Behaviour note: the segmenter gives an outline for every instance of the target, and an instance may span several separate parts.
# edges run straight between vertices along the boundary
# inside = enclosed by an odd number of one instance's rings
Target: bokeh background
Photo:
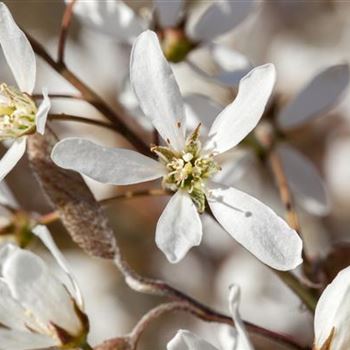
[[[191,251],[185,259],[176,265],[170,265],[156,247],[154,240],[155,225],[167,199],[159,197],[115,201],[107,206],[107,211],[126,259],[140,274],[163,278],[181,290],[224,312],[228,312],[227,304],[228,286],[237,282],[242,288],[241,312],[244,319],[271,329],[294,336],[302,343],[311,344],[313,336],[313,323],[312,318],[289,289],[283,285],[275,275],[237,244],[209,217],[204,218],[205,226],[203,244]],[[350,61],[350,1],[322,0],[314,1],[269,0],[258,2],[250,17],[232,32],[218,40],[246,54],[254,64],[272,62],[276,65],[278,76],[276,91],[287,97],[291,96],[315,74],[329,65]],[[350,215],[350,92],[348,92],[333,111],[293,134],[292,141],[299,150],[312,160],[323,175],[331,195],[332,207],[330,215],[320,219],[301,212],[302,227],[310,254],[315,257],[326,256],[334,242],[350,241],[349,227]],[[70,262],[82,289],[91,323],[90,342],[94,345],[106,339],[127,333],[142,315],[162,300],[134,292],[126,286],[119,271],[110,263],[89,257],[75,246],[60,223],[49,226],[51,231]],[[122,93],[127,74],[130,49],[107,36],[88,28],[75,18],[72,24],[66,51],[66,64],[80,77],[97,91],[112,106]],[[10,0],[5,2],[11,10],[17,22],[42,43],[52,54],[56,54],[59,30],[65,2],[58,0]],[[163,349],[179,327],[190,329],[218,346],[222,326],[200,322],[187,315],[177,313],[162,317],[148,329],[141,341],[140,350]],[[48,213],[50,209],[24,158],[7,178],[7,182],[21,206],[27,210]],[[190,69],[186,63],[179,63],[174,68],[182,93],[201,93],[224,105],[228,103],[233,93],[229,89],[204,79]],[[91,126],[57,121],[50,124],[60,137],[77,135],[87,137],[108,146],[127,146],[126,142],[115,133]],[[48,86],[50,93],[75,93],[74,89],[38,58],[38,86]],[[55,100],[52,111],[70,113],[97,119],[102,117],[86,103],[67,100]],[[263,188],[260,198],[283,214],[271,176],[266,172]],[[98,200],[126,190],[86,180]],[[193,58],[209,73],[216,67],[206,51],[196,53]],[[130,6],[141,12],[151,8],[150,1],[126,1]],[[3,58],[0,57],[0,80],[11,82],[11,77]],[[195,11],[206,3],[191,0],[188,4],[189,11]],[[276,345],[260,343],[259,349],[277,349]],[[256,167],[252,167],[248,175],[254,183]],[[134,120],[127,120],[129,125],[141,132]],[[34,248],[46,253],[37,243]],[[145,140],[150,136],[145,132]]]

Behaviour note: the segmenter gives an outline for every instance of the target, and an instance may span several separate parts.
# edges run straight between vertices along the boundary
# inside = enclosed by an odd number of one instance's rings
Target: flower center
[[[21,92],[14,87],[10,87],[5,84],[0,84],[0,140],[17,138],[26,134],[33,133],[35,130],[35,126],[37,110],[36,106],[32,99],[26,94]]]
[[[184,150],[181,152],[177,152],[167,147],[159,146],[152,147],[151,150],[157,154],[160,162],[162,162],[166,167],[168,172],[163,178],[163,187],[174,192],[180,189],[188,192],[200,213],[205,210],[205,190],[204,185],[206,180],[213,176],[221,168],[214,160],[212,155],[202,154],[201,144],[199,140],[199,127],[198,127],[187,140]]]

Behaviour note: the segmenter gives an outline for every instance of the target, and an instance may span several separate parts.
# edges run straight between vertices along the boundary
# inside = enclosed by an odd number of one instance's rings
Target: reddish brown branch
[[[62,20],[58,46],[58,60],[59,64],[64,62],[65,49],[66,45],[66,41],[68,34],[73,15],[73,8],[76,2],[76,0],[72,0],[66,5]]]
[[[66,66],[64,63],[55,61],[48,53],[42,45],[30,35],[27,32],[26,35],[30,42],[36,54],[42,58],[48,64],[59,74],[64,78],[80,92],[83,98],[93,106],[118,129],[118,132],[122,135],[140,152],[147,155],[153,156],[149,149],[148,145],[132,130],[126,124],[121,116],[125,116],[126,113],[121,105],[117,104],[117,111],[115,111],[105,103],[105,101],[70,70]]]

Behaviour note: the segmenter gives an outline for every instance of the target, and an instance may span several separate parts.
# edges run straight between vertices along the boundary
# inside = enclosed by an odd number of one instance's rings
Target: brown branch
[[[268,156],[272,171],[274,175],[277,187],[278,187],[280,198],[285,208],[286,212],[286,220],[291,228],[292,228],[296,231],[301,235],[301,231],[299,219],[295,208],[292,195],[290,191],[288,183],[282,164],[280,157],[277,152],[273,149],[271,149]]]
[[[275,135],[274,126],[268,122],[264,122],[259,125],[255,131],[255,135],[266,153],[279,193],[280,198],[285,210],[285,217],[288,224],[292,228],[302,237],[300,224],[297,212],[295,206],[292,193],[291,193],[288,182],[282,163],[281,159],[275,148]],[[307,307],[312,311],[314,311],[316,307],[316,300],[314,291],[305,284],[313,285],[313,282],[309,281],[303,281],[299,280],[299,284],[295,285],[297,289],[292,288],[302,299]],[[312,262],[306,254],[304,248],[302,252],[303,262],[303,270],[306,277],[304,279],[310,277],[313,271]],[[284,272],[276,272],[279,276],[286,284],[290,286],[290,277]],[[300,285],[305,285],[309,292],[305,294],[305,290],[300,288]]]
[[[63,64],[64,60],[66,41],[68,34],[69,28],[72,20],[73,14],[73,8],[76,2],[76,0],[72,0],[66,5],[62,20],[60,34],[59,33],[58,54],[58,62]]]
[[[191,312],[206,321],[222,323],[234,325],[231,317],[218,312],[203,304],[195,299],[180,291],[161,280],[157,280],[143,277],[139,275],[133,270],[130,267],[122,257],[118,247],[117,246],[114,262],[124,276],[126,282],[130,288],[138,292],[165,297],[169,298],[169,299],[187,304],[188,308],[192,310]],[[292,349],[308,349],[297,343],[289,337],[281,335],[245,321],[246,328],[252,333],[258,334],[265,337],[277,340]]]
[[[127,337],[127,342],[131,350],[136,350],[137,346],[142,335],[150,324],[159,317],[169,312],[180,311],[192,314],[194,316],[206,322],[220,322],[234,327],[234,323],[231,317],[222,315],[222,319],[218,321],[217,316],[203,311],[186,301],[175,301],[177,302],[172,302],[161,304],[151,310],[141,318],[132,331]],[[306,350],[310,348],[300,346],[291,338],[281,334],[266,330],[246,322],[247,328],[251,334],[259,334],[274,340],[285,345],[290,349],[299,350]],[[109,341],[113,343],[113,340]]]
[[[48,95],[50,99],[58,98],[67,99],[72,99],[81,101],[85,101],[89,103],[93,102],[94,101],[89,101],[84,98],[84,97],[79,95],[65,94],[56,93],[54,94],[50,94]],[[43,99],[43,95],[41,94],[33,94],[31,95],[33,99]]]
[[[122,199],[130,199],[147,196],[164,196],[171,195],[171,193],[165,190],[161,189],[144,189],[146,190],[131,191],[127,191],[123,193],[118,194],[112,197],[104,199],[99,201],[100,204],[105,205],[115,200]]]
[[[105,103],[103,99],[80,79],[70,70],[69,70],[65,64],[61,62],[57,62],[52,58],[41,44],[29,34],[25,33],[32,46],[35,53],[39,56],[59,74],[64,78],[80,92],[83,98],[93,106],[117,128],[119,133],[125,137],[137,150],[144,154],[153,156],[147,144],[132,130],[126,125],[121,116],[126,114],[123,108],[119,103],[117,106],[118,111],[115,111]]]
[[[114,131],[118,131],[114,125],[110,123],[106,123],[102,121],[97,120],[84,117],[80,116],[70,115],[66,114],[62,113],[64,114],[50,114],[48,117],[49,120],[54,121],[64,121],[77,122],[94,125],[97,126],[114,130]]]

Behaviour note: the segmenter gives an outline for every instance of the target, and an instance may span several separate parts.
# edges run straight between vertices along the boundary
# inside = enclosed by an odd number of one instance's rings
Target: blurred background
[[[154,236],[156,222],[167,201],[164,197],[116,200],[108,205],[107,210],[124,255],[129,264],[142,275],[163,278],[174,286],[227,314],[228,285],[238,283],[242,290],[241,312],[244,319],[273,330],[294,336],[304,344],[311,344],[313,337],[313,320],[290,290],[282,284],[275,275],[237,244],[209,217],[204,217],[204,237],[201,246],[192,250],[184,260],[175,265],[170,265],[155,245]],[[285,98],[292,96],[317,73],[330,65],[350,61],[350,3],[345,1],[327,0],[312,1],[268,0],[258,2],[248,18],[233,31],[216,40],[240,51],[255,65],[273,61],[277,69],[277,92]],[[350,241],[349,229],[350,188],[350,89],[332,111],[294,132],[289,139],[294,146],[312,161],[323,176],[331,198],[331,211],[326,217],[317,217],[300,210],[302,228],[310,254],[316,259],[328,255],[334,243]],[[89,257],[76,247],[62,226],[58,223],[50,226],[50,230],[69,261],[82,289],[91,323],[90,343],[95,345],[106,339],[127,333],[146,311],[159,303],[160,299],[136,293],[127,287],[119,271],[110,263]],[[112,107],[123,95],[128,71],[130,46],[85,25],[78,17],[74,17],[66,49],[66,62],[70,69],[96,90]],[[59,29],[65,5],[61,0],[10,0],[4,2],[8,5],[17,23],[42,43],[51,54],[56,55]],[[140,344],[140,350],[163,349],[179,328],[190,329],[218,346],[222,326],[203,323],[185,314],[177,313],[162,317],[148,329]],[[27,210],[48,213],[50,208],[28,166],[27,160],[23,159],[7,178],[7,182],[20,206]],[[232,100],[232,89],[204,78],[185,62],[172,65],[183,94],[200,93],[223,105]],[[113,132],[91,126],[68,122],[52,121],[51,127],[60,137],[83,136],[109,146],[128,146],[125,140]],[[259,198],[284,214],[271,175],[257,176],[262,164],[249,168],[248,178],[252,187],[256,181],[264,183],[259,185]],[[75,93],[74,89],[39,58],[37,87],[47,86],[50,93]],[[102,117],[85,102],[57,99],[53,103],[52,113],[74,114],[97,119]],[[126,190],[86,180],[97,199],[103,199]],[[198,50],[191,58],[204,70],[210,73],[216,68],[214,62],[206,50]],[[152,5],[150,1],[132,1],[125,1],[141,15],[150,13]],[[13,82],[2,56],[0,59],[0,81]],[[209,2],[189,1],[186,8],[190,16]],[[126,121],[149,141],[149,134],[132,120]],[[257,339],[258,349],[280,349]],[[34,249],[41,249],[37,243]],[[155,186],[157,183],[142,186]]]

